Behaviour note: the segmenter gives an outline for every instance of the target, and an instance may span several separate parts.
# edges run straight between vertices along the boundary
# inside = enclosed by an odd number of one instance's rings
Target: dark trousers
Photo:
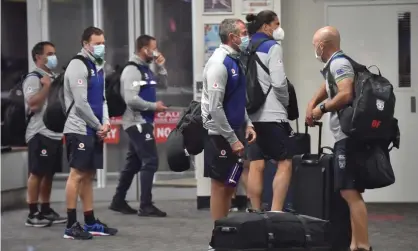
[[[116,189],[115,200],[124,200],[133,180],[134,176],[140,171],[140,179],[141,193],[140,200],[141,206],[151,205],[152,201],[152,190],[154,175],[158,168],[158,156],[156,146],[156,144],[153,133],[153,124],[146,123],[139,126],[132,126],[125,130],[129,137],[130,141],[129,146],[129,150],[127,154],[126,165],[120,174],[119,183]]]

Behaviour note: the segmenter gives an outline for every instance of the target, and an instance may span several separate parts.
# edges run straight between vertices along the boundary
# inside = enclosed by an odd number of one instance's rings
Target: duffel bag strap
[[[310,245],[312,241],[312,239],[311,234],[307,225],[306,219],[303,216],[296,214],[295,215],[299,221],[300,221],[305,233],[305,246],[306,250],[310,250]]]
[[[272,248],[272,243],[274,240],[274,234],[270,232],[273,229],[271,220],[270,219],[266,213],[262,212],[257,212],[260,213],[262,215],[265,220],[267,231],[268,229],[268,236],[266,236],[268,245],[268,248]]]

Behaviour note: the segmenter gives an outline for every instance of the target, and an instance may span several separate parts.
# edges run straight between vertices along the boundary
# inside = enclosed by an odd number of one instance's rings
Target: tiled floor
[[[97,238],[87,241],[74,241],[62,239],[63,227],[57,225],[49,228],[39,229],[29,228],[24,226],[26,210],[20,210],[3,213],[1,220],[1,235],[2,250],[9,251],[87,251],[130,251],[134,250],[143,251],[191,251],[206,250],[212,224],[209,218],[209,211],[197,211],[193,197],[188,200],[182,199],[171,200],[161,197],[155,204],[168,212],[169,217],[160,219],[154,218],[140,218],[135,215],[131,216],[120,215],[107,209],[108,203],[102,202],[96,203],[96,215],[108,224],[119,228],[118,236]],[[418,205],[395,205],[382,204],[369,206],[370,216],[370,234],[372,242],[376,251],[418,251]],[[64,212],[64,203],[53,204],[57,211]],[[172,188],[170,193],[181,193],[186,190]],[[131,205],[137,206],[136,202]]]

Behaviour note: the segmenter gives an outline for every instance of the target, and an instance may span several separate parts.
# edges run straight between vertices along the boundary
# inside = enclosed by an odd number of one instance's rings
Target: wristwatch
[[[325,103],[322,103],[319,107],[322,113],[324,113],[324,114],[328,112],[325,107]]]

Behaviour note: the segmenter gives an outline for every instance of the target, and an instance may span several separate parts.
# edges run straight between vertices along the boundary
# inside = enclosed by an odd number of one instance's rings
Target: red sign
[[[118,144],[120,140],[120,126],[118,125],[111,125],[110,128],[110,132],[108,132],[107,136],[104,140],[105,143],[110,144]]]
[[[170,133],[176,126],[179,120],[181,115],[181,111],[166,111],[164,112],[159,112],[155,114],[155,120],[154,136],[157,144],[158,143],[162,143],[166,142],[167,138]]]

